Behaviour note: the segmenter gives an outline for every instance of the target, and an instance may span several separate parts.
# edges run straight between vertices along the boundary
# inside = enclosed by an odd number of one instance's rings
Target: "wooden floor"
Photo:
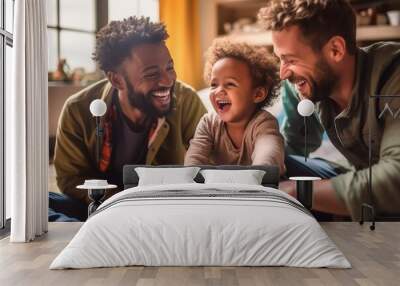
[[[50,263],[69,241],[80,227],[81,223],[50,223],[49,233],[31,243],[23,244],[9,243],[8,237],[0,241],[0,286],[35,285],[66,285],[70,286],[81,285],[138,285],[142,286],[159,285],[175,286],[182,285],[253,285],[257,286],[268,285],[366,285],[400,285],[400,222],[377,223],[376,231],[370,231],[367,225],[361,226],[357,223],[347,222],[321,223],[331,238],[343,252],[354,268],[348,270],[328,269],[312,269],[281,267],[132,267],[77,270],[48,270]]]

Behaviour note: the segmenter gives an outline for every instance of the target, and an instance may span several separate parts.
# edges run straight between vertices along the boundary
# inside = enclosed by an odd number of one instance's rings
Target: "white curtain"
[[[6,187],[11,189],[11,233],[10,242],[28,242],[48,231],[48,141],[47,64],[48,58],[47,53],[46,0],[17,0],[15,4],[13,61],[12,88],[11,97],[6,98]]]

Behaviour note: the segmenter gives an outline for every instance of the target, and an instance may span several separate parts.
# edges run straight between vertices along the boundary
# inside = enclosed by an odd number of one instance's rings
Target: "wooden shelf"
[[[400,39],[400,26],[399,26],[380,25],[382,26],[361,26],[357,28],[357,40],[360,41],[376,41],[385,40]]]
[[[383,25],[381,26],[361,26],[357,28],[357,41],[375,41],[396,39],[400,39],[400,26],[395,26]],[[243,42],[248,43],[254,45],[265,45],[269,46],[272,45],[272,35],[270,31],[264,31],[266,32],[243,33],[239,33],[223,36],[217,37],[220,39],[228,39],[235,42]]]
[[[253,45],[272,45],[272,34],[269,30],[264,32],[243,33],[228,34],[230,35],[222,36],[218,37],[218,39],[225,39],[229,40],[233,42],[244,42]]]

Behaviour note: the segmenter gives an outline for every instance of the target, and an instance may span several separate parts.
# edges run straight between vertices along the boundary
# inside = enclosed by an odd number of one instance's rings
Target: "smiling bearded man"
[[[390,115],[382,121],[378,115],[387,103],[394,111],[400,107],[400,42],[380,42],[367,47],[360,48],[356,47],[356,20],[354,11],[347,0],[270,0],[267,7],[260,10],[259,17],[267,30],[272,30],[273,51],[280,60],[280,77],[284,81],[282,85],[282,98],[285,117],[282,129],[285,140],[285,150],[287,154],[285,162],[288,176],[318,176],[324,179],[314,183],[313,208],[318,211],[332,214],[349,215],[354,219],[360,218],[362,203],[370,203],[374,200],[377,213],[396,215],[400,214],[400,119]],[[316,113],[310,117],[308,126],[309,132],[308,151],[316,150],[321,144],[324,130],[335,146],[351,164],[352,168],[346,169],[321,159],[309,159],[306,164],[303,157],[294,155],[303,155],[304,139],[304,122],[296,109],[301,98],[311,99],[316,105]],[[372,131],[372,199],[368,192],[369,165],[369,127]],[[282,182],[280,188],[295,196],[295,182]],[[372,100],[369,96],[388,95],[392,96],[389,100],[384,98]]]
[[[118,185],[118,191],[123,189],[122,176],[123,166],[127,164],[146,164],[150,165],[171,164],[183,164],[184,157],[199,120],[206,111],[200,99],[192,88],[177,80],[172,58],[165,44],[168,34],[163,24],[150,22],[149,18],[130,17],[121,21],[113,21],[99,31],[96,37],[96,46],[94,57],[100,68],[108,77],[70,97],[65,104],[60,119],[57,134],[54,164],[56,170],[58,187],[64,195],[50,193],[50,208],[55,211],[80,220],[85,220],[89,200],[85,191],[76,191],[76,186],[82,184],[85,179],[107,179],[108,183]],[[107,112],[102,119],[101,124],[105,130],[102,140],[100,161],[96,163],[96,150],[95,121],[89,111],[89,105],[95,99],[101,99],[106,102]],[[53,215],[49,220],[57,220],[61,216]],[[114,193],[107,193],[107,198]]]

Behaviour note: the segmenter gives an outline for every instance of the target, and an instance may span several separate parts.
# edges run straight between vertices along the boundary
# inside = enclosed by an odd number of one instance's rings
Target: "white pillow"
[[[229,170],[209,169],[201,170],[200,172],[204,178],[206,183],[227,183],[244,184],[257,185],[261,185],[264,176],[266,172],[262,170],[249,169],[247,170]]]
[[[174,184],[195,183],[194,179],[201,168],[197,167],[193,167],[171,168],[154,168],[138,167],[134,169],[138,175],[139,179],[138,186],[158,185],[169,184]]]

